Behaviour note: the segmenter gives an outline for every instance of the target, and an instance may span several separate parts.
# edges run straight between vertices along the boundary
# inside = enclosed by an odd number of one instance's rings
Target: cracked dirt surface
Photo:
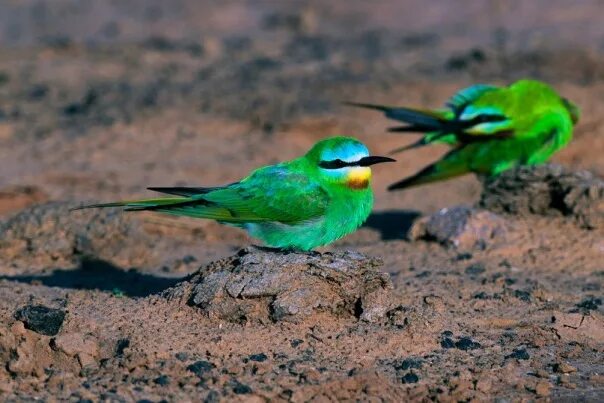
[[[421,1],[254,3],[236,0],[219,7],[212,3],[184,0],[170,2],[133,0],[118,2],[61,0],[54,3],[28,1],[0,3],[0,399],[5,401],[42,400],[91,401],[462,401],[473,400],[532,401],[601,401],[604,395],[604,228],[602,224],[602,176],[604,172],[604,33],[600,19],[602,5],[595,0],[576,3],[571,12],[564,1],[464,1],[463,9],[443,0],[428,7]],[[346,134],[360,138],[378,155],[415,139],[385,133],[388,122],[372,113],[340,106],[343,100],[438,107],[458,88],[476,82],[504,83],[525,76],[546,80],[581,106],[583,114],[572,144],[553,158],[555,165],[507,173],[483,186],[471,176],[397,193],[385,192],[386,186],[437,158],[445,149],[437,147],[400,155],[397,165],[376,168],[373,183],[376,195],[375,211],[361,230],[310,256],[258,250],[243,232],[211,222],[112,211],[68,211],[85,202],[149,196],[146,186],[227,184],[256,167],[295,157],[325,135]],[[255,287],[250,295],[237,291],[242,283]]]

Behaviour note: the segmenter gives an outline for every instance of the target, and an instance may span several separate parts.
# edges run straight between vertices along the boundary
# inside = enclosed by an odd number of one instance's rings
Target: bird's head
[[[305,157],[312,167],[317,169],[320,177],[332,183],[340,184],[352,189],[364,189],[368,187],[371,179],[371,170],[370,166],[379,163],[396,161],[392,158],[377,156],[370,156],[367,148],[364,144],[353,138],[347,137],[333,137],[321,141],[315,144]]]

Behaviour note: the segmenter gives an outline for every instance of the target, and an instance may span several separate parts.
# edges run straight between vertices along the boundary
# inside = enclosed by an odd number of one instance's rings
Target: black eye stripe
[[[503,115],[493,114],[480,114],[471,119],[470,122],[473,124],[486,123],[495,122],[499,122],[507,120],[507,117]]]
[[[319,163],[319,167],[326,169],[337,169],[349,166],[354,166],[358,164],[358,162],[346,162],[339,159],[335,159],[337,160],[321,161]]]

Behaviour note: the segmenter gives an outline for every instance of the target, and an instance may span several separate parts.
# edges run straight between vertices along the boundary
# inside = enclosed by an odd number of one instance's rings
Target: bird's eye
[[[335,160],[324,161],[320,161],[319,163],[319,167],[326,169],[337,169],[345,167],[349,164],[339,159],[335,159]]]

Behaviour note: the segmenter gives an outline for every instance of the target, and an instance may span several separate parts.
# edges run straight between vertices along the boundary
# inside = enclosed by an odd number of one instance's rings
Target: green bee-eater
[[[546,162],[553,154],[568,144],[571,139],[573,127],[579,119],[579,108],[560,95],[547,84],[533,80],[520,80],[507,87],[500,87],[488,85],[475,85],[459,91],[446,104],[446,108],[433,110],[354,103],[349,104],[383,111],[388,118],[404,122],[409,125],[388,129],[393,132],[420,132],[425,134],[419,141],[392,151],[397,152],[443,142],[454,148],[438,161],[411,176],[391,185],[389,190],[400,189],[446,179],[473,172],[481,176],[492,176],[519,165],[533,165]]]
[[[123,207],[129,211],[156,211],[181,216],[212,219],[222,223],[240,227],[270,246],[288,249],[309,250],[332,242],[354,231],[366,220],[373,206],[373,194],[370,187],[371,175],[370,165],[394,160],[388,157],[370,156],[367,147],[356,139],[345,137],[333,137],[318,142],[302,157],[286,162],[257,169],[241,181],[221,187],[154,187],[148,189],[178,197],[127,201],[87,206],[81,208],[112,207]]]

